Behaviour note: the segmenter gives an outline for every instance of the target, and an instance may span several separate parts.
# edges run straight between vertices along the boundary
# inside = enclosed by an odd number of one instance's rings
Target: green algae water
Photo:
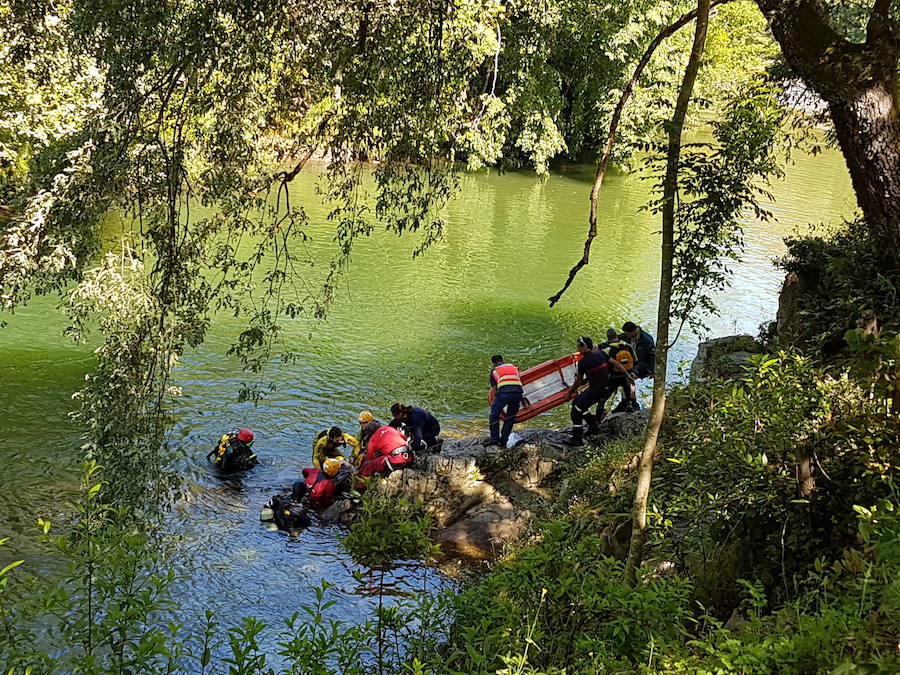
[[[465,175],[459,193],[445,209],[446,236],[422,257],[411,258],[419,240],[378,231],[356,243],[352,264],[326,321],[299,318],[281,322],[284,339],[299,358],[287,365],[274,357],[264,376],[274,387],[259,405],[238,401],[238,391],[252,379],[226,351],[241,327],[232,317],[215,317],[204,346],[187,353],[175,377],[183,391],[170,441],[179,451],[186,492],[169,521],[188,578],[175,589],[185,620],[195,620],[208,607],[229,623],[250,614],[275,622],[312,598],[312,588],[323,578],[336,585],[339,602],[332,611],[342,618],[359,618],[369,609],[367,571],[357,569],[337,545],[338,529],[313,527],[295,539],[263,529],[258,520],[260,507],[274,492],[287,488],[310,458],[312,438],[332,423],[354,431],[357,412],[367,408],[383,419],[394,400],[428,407],[441,421],[447,436],[486,433],[486,394],[490,355],[498,352],[523,368],[574,350],[578,335],[602,336],[607,328],[632,319],[654,334],[659,262],[658,220],[642,208],[652,185],[637,175],[613,175],[606,178],[592,259],[557,306],[549,309],[546,298],[557,291],[583,248],[593,167],[569,166],[558,169],[545,181],[525,173]],[[24,553],[36,516],[62,518],[75,489],[79,440],[67,419],[72,397],[92,363],[91,349],[66,342],[56,299],[41,298],[18,310],[0,332],[0,371],[5,385],[0,392],[0,433],[5,442],[0,450],[0,536],[11,535]],[[708,320],[711,334],[756,333],[760,323],[774,318],[781,278],[771,261],[784,251],[782,238],[815,223],[833,222],[854,215],[854,200],[841,156],[832,150],[816,157],[801,157],[773,187],[775,223],[746,222],[746,253],[734,270],[733,288],[720,298],[721,315]],[[223,481],[210,474],[204,456],[221,433],[238,425],[252,427],[262,464],[244,478]],[[318,264],[309,270],[309,284],[324,278],[333,249],[331,226],[314,190],[319,167],[312,165],[292,184],[292,200],[308,208],[309,252]],[[693,356],[698,336],[683,336],[673,351],[673,373]],[[532,421],[531,425],[564,425],[568,419],[566,406]],[[390,582],[398,593],[415,573],[402,565]]]

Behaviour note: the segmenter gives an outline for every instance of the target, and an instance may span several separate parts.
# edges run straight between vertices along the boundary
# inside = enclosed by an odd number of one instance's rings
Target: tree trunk
[[[697,74],[703,57],[710,9],[710,0],[698,0],[697,15],[693,45],[668,131],[667,166],[663,186],[662,223],[662,253],[660,287],[658,306],[657,339],[652,410],[645,436],[638,477],[633,510],[633,526],[625,573],[627,583],[634,585],[637,580],[637,570],[642,561],[647,508],[655,453],[665,410],[668,346],[673,276],[674,234],[678,174],[682,132]]]
[[[848,167],[858,204],[868,224],[878,235],[891,253],[896,254],[900,245],[900,116],[893,82],[885,82],[856,93],[848,100],[833,99],[828,101],[835,132]]]
[[[812,449],[802,444],[798,449],[798,482],[800,495],[804,498],[810,498],[815,489],[815,480],[812,470]]]
[[[811,89],[820,95],[828,104],[838,141],[851,177],[858,204],[869,226],[883,243],[885,252],[895,262],[900,252],[900,109],[898,103],[896,68],[900,52],[900,24],[890,16],[890,0],[875,0],[868,22],[866,42],[851,43],[833,28],[822,4],[817,0],[755,0],[766,17],[772,32],[792,70]]]

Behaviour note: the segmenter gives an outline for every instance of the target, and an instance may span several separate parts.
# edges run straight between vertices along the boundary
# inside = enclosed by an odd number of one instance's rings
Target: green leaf
[[[0,571],[0,576],[3,576],[13,569],[24,563],[24,560],[18,560],[8,565],[1,570]]]

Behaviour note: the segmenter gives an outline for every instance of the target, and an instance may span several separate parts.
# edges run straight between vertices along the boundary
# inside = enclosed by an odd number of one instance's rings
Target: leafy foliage
[[[845,376],[833,378],[806,357],[788,353],[756,356],[744,379],[690,387],[672,394],[673,409],[665,430],[666,460],[660,466],[654,497],[658,543],[699,579],[706,578],[724,610],[729,611],[725,578],[758,578],[774,596],[794,597],[794,579],[805,574],[817,556],[835,556],[855,540],[854,504],[867,505],[889,497],[896,491],[898,472],[891,458],[900,433],[896,419],[884,413],[864,389]],[[809,458],[816,486],[809,496],[802,495],[798,466]]]
[[[762,187],[769,178],[780,174],[780,159],[787,146],[783,129],[784,113],[777,100],[777,89],[757,81],[729,102],[721,119],[711,121],[715,143],[696,143],[685,147],[680,157],[678,173],[678,200],[675,226],[672,316],[697,328],[702,328],[702,315],[717,312],[712,295],[725,289],[729,282],[729,267],[736,263],[743,247],[743,228],[741,221],[747,211],[751,211],[756,219],[767,220],[772,216],[759,204],[760,197],[772,198]],[[653,159],[661,183],[664,147],[651,145],[651,149],[661,154]],[[662,199],[658,198],[648,206],[657,213],[663,208]]]
[[[429,537],[431,522],[422,503],[414,504],[403,499],[396,499],[369,491],[363,495],[359,520],[352,525],[348,534],[342,540],[343,546],[357,561],[370,567],[381,568],[389,566],[396,560],[416,560],[427,559],[437,552]]]
[[[855,328],[859,319],[868,312],[872,313],[882,331],[897,332],[900,328],[900,298],[897,280],[900,276],[900,272],[886,260],[884,252],[864,222],[858,220],[847,223],[842,227],[809,236],[787,238],[787,254],[777,262],[786,272],[798,275],[801,288],[798,341],[812,349],[823,350],[828,356],[841,349],[841,341],[846,331]]]
[[[633,588],[624,583],[622,563],[603,555],[603,539],[595,536],[578,537],[564,521],[554,521],[545,526],[541,543],[522,552],[464,593],[458,604],[458,612],[449,647],[448,665],[455,672],[491,672],[504,666],[502,656],[513,657],[527,645],[534,645],[527,662],[535,668],[554,667],[583,673],[599,667],[631,667],[643,660],[651,647],[677,640],[688,613],[690,583],[685,580],[652,580]]]

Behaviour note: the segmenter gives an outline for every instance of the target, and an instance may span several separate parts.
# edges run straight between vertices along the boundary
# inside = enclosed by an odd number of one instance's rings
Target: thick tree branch
[[[848,89],[860,84],[861,80],[881,77],[878,71],[885,68],[881,55],[884,50],[874,48],[868,44],[853,43],[838,33],[829,21],[826,11],[819,0],[755,0],[764,14],[774,37],[779,44],[789,65],[811,88],[827,100],[837,97],[846,97]],[[896,65],[895,55],[890,64],[890,69]]]
[[[891,17],[891,11],[892,0],[876,0],[867,25],[867,35],[866,44],[873,47],[882,46],[888,41],[895,50],[900,46],[900,24],[896,19]]]
[[[612,115],[605,145],[598,166],[590,197],[589,229],[584,245],[583,255],[571,270],[563,287],[554,295],[547,299],[551,307],[555,305],[570,286],[578,272],[589,263],[592,243],[597,233],[597,217],[599,194],[615,141],[619,123],[625,107],[634,91],[641,76],[656,50],[663,41],[696,19],[698,11],[695,9],[688,12],[661,31],[650,43],[638,63],[632,75],[622,92]],[[711,0],[710,4],[711,8],[732,0]]]
[[[317,148],[317,145],[312,145],[307,152],[297,163],[291,170],[283,172],[282,177],[282,185],[285,185],[293,180],[300,172],[311,158]]]

